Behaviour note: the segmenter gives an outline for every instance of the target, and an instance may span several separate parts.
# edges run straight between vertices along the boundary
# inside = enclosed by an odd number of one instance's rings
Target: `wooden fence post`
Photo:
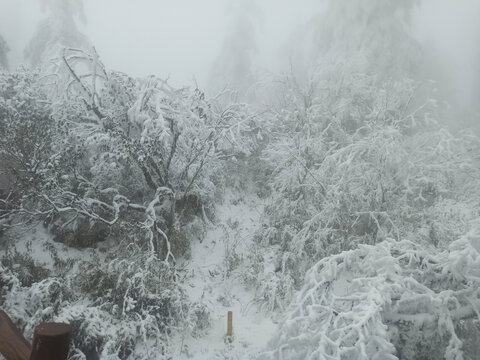
[[[228,311],[227,328],[227,340],[228,342],[232,342],[232,329],[233,315],[232,311]]]
[[[71,325],[60,323],[42,323],[36,327],[34,333],[33,346],[30,346],[29,342],[24,338],[22,334],[16,327],[8,315],[4,311],[0,310],[0,353],[8,360],[66,360],[68,355],[71,332]]]
[[[34,337],[32,345],[32,351],[30,356],[30,360],[66,360],[68,355],[71,333],[71,326],[63,323],[42,323],[35,328]]]

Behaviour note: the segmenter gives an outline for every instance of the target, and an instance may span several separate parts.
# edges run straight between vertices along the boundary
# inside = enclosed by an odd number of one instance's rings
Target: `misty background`
[[[299,46],[309,46],[295,41],[299,34],[307,34],[311,23],[322,11],[324,5],[322,1],[304,0],[293,2],[289,0],[236,1],[218,0],[193,1],[151,0],[130,1],[126,0],[85,0],[83,13],[76,17],[78,27],[96,48],[100,55],[111,68],[139,77],[154,74],[167,78],[176,86],[189,85],[195,80],[201,88],[209,88],[213,78],[216,83],[229,82],[218,73],[229,70],[218,66],[220,57],[223,64],[229,63],[229,55],[238,60],[240,50],[247,54],[243,61],[249,61],[252,68],[273,72],[288,71],[304,66],[298,52]],[[428,0],[421,3],[412,21],[412,35],[421,42],[428,62],[426,77],[434,78],[444,90],[450,102],[465,111],[479,110],[480,92],[480,0]],[[8,60],[12,70],[23,63],[25,48],[37,29],[39,22],[48,15],[40,0],[0,0],[0,30],[10,49]]]

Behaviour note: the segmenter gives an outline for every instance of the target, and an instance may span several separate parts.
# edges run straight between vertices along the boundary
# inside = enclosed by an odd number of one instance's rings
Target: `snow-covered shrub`
[[[74,296],[69,287],[68,280],[54,277],[50,277],[32,284],[30,287],[23,287],[17,277],[2,266],[1,270],[3,278],[7,277],[11,280],[7,283],[8,291],[4,293],[1,303],[2,309],[7,312],[14,322],[19,325],[21,329],[27,338],[32,338],[35,326],[44,321],[52,320],[55,315],[70,301],[74,300]]]
[[[86,309],[80,308],[80,313],[73,307],[62,311],[58,316],[79,325],[79,332],[75,339],[77,346],[81,349],[93,348],[104,356],[117,356],[121,359],[127,358],[131,353],[134,359],[141,358],[142,354],[136,349],[137,345],[148,342],[160,352],[167,352],[168,338],[176,329],[181,330],[186,324],[189,309],[188,300],[179,284],[175,280],[175,274],[163,261],[141,253],[131,254],[127,259],[117,259],[101,264],[80,264],[80,271],[73,281],[74,287],[79,286],[82,293],[88,297],[90,304]],[[93,311],[99,324],[90,324],[88,313]],[[100,329],[95,332],[89,330],[90,325]],[[110,323],[111,329],[104,325],[105,320]],[[78,316],[84,311],[88,312],[83,316]]]
[[[256,289],[257,293],[257,299],[260,303],[260,307],[268,311],[272,311],[280,309],[283,310],[287,299],[291,299],[295,291],[294,282],[293,278],[288,274],[285,275],[277,272],[266,272],[257,274],[257,278],[255,279],[258,284]]]
[[[16,73],[0,73],[0,158],[2,169],[1,187],[5,193],[0,214],[2,218],[18,204],[20,195],[24,197],[23,201],[28,202],[31,197],[30,189],[37,189],[44,184],[47,172],[44,166],[51,153],[54,123],[49,113],[47,95],[38,84],[39,74],[20,68]],[[13,194],[8,195],[13,188],[17,191]]]
[[[210,328],[211,324],[210,313],[208,309],[205,305],[200,302],[195,302],[190,305],[188,316],[189,331],[193,337],[198,338],[206,335]]]
[[[259,359],[429,359],[437,358],[454,359],[475,358],[475,346],[471,347],[471,339],[480,337],[480,270],[479,235],[472,233],[452,243],[447,251],[438,251],[420,246],[409,241],[398,241],[388,239],[376,245],[360,245],[358,249],[344,252],[322,259],[309,270],[305,279],[305,284],[290,306],[277,334],[269,346],[271,350],[262,354]]]
[[[207,309],[199,303],[191,306],[183,289],[176,278],[176,272],[163,261],[150,254],[132,248],[128,257],[105,261],[97,258],[94,263],[79,263],[77,271],[70,271],[64,278],[51,277],[33,284],[29,287],[24,287],[16,277],[4,267],[0,268],[2,291],[1,306],[21,328],[28,338],[32,338],[34,327],[44,321],[60,321],[73,324],[73,352],[78,355],[92,353],[101,354],[101,358],[120,359],[140,359],[151,358],[153,353],[164,354],[167,359],[169,339],[174,333],[187,331],[194,336],[201,336],[209,329],[209,314]],[[148,348],[143,348],[142,344],[148,344]]]
[[[127,258],[118,258],[102,264],[84,263],[80,264],[80,270],[75,280],[77,285],[85,293],[90,295],[92,300],[107,304],[112,307],[112,313],[129,313],[151,307],[151,313],[164,323],[168,323],[170,316],[178,320],[183,312],[182,304],[185,300],[185,296],[179,286],[175,281],[175,272],[162,261],[150,255],[133,251]]]
[[[0,303],[3,307],[3,301],[4,303],[6,297],[10,292],[11,290],[20,285],[20,282],[16,276],[9,270],[2,265],[0,265]]]
[[[97,222],[89,218],[79,216],[73,220],[67,223],[63,218],[58,217],[49,223],[49,229],[54,236],[54,241],[60,242],[72,247],[82,248],[89,247],[94,247],[99,243],[106,240],[110,233],[110,229],[108,225],[100,222]]]
[[[33,259],[31,252],[22,253],[15,249],[12,250],[7,248],[6,254],[1,259],[1,264],[6,268],[11,270],[19,280],[22,286],[28,287],[35,283],[44,279],[50,275],[50,271]]]

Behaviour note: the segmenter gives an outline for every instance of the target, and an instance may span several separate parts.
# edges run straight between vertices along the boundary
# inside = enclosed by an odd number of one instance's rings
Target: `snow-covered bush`
[[[1,186],[7,195],[3,202],[4,206],[3,211],[0,216],[5,215],[6,210],[11,210],[11,206],[17,205],[21,195],[29,199],[30,189],[41,187],[45,180],[47,173],[44,165],[48,160],[51,151],[54,129],[54,123],[49,112],[47,95],[38,84],[39,74],[20,68],[16,73],[0,73],[0,158],[2,165],[2,171]],[[13,187],[18,190],[14,196],[8,194]]]
[[[50,271],[41,264],[35,261],[32,257],[31,251],[24,253],[20,252],[16,249],[11,249],[7,248],[6,253],[1,259],[1,264],[6,268],[10,269],[20,281],[21,285],[27,287],[46,278],[50,275]]]
[[[118,321],[118,328],[109,330],[102,325],[102,331],[106,332],[106,336],[100,336],[97,340],[102,344],[96,348],[104,355],[112,356],[120,349],[119,358],[126,358],[131,353],[135,353],[134,358],[141,358],[141,354],[135,349],[136,344],[151,342],[159,352],[165,352],[169,337],[175,329],[180,330],[187,325],[189,310],[188,300],[180,285],[176,281],[175,272],[168,268],[164,262],[145,253],[133,251],[127,259],[115,259],[102,265],[85,263],[80,265],[81,270],[73,281],[74,287],[79,286],[80,293],[86,294],[91,302],[91,306],[100,309],[105,317],[114,324]],[[79,321],[75,313],[68,315],[68,309],[57,315],[63,317],[71,317],[66,321]],[[77,336],[77,341],[82,342],[82,336]],[[91,336],[85,329],[85,337]]]
[[[376,245],[360,245],[358,249],[325,258],[313,266],[306,275],[305,284],[290,306],[277,334],[270,345],[271,350],[262,354],[259,359],[428,359],[436,358],[455,359],[475,358],[476,348],[471,339],[480,337],[480,289],[480,270],[479,235],[472,233],[452,243],[446,252],[420,246],[408,241],[398,241],[388,239]]]
[[[331,77],[327,77],[305,93],[292,90],[291,99],[292,109],[283,109],[278,115],[268,144],[261,155],[271,183],[271,194],[266,206],[264,224],[255,238],[264,248],[277,249],[275,273],[267,271],[265,277],[260,276],[258,286],[265,289],[280,285],[279,294],[292,293],[284,284],[292,284],[298,289],[307,269],[320,259],[364,243],[374,244],[390,237],[398,239],[407,237],[413,241],[443,246],[468,230],[468,221],[478,216],[479,191],[471,183],[478,183],[479,175],[470,151],[478,148],[479,140],[463,134],[453,135],[432,120],[435,108],[431,99],[416,109],[409,108],[410,98],[417,96],[415,84],[410,81],[387,83],[379,87],[376,78],[354,73],[338,87],[335,70]],[[447,214],[453,201],[459,211],[452,217]],[[342,94],[331,96],[331,88]],[[259,297],[266,297],[260,288]]]
[[[176,279],[176,272],[161,260],[150,254],[131,247],[129,257],[103,261],[97,257],[94,263],[84,262],[77,264],[78,270],[69,273],[63,278],[51,277],[24,287],[16,277],[4,267],[0,268],[2,291],[0,305],[20,326],[28,338],[32,337],[34,327],[43,321],[59,321],[71,323],[74,330],[73,353],[80,354],[96,353],[101,354],[101,358],[118,359],[140,359],[151,358],[152,354],[164,354],[167,359],[169,338],[178,332],[189,332],[194,336],[199,336],[209,329],[209,313],[200,303],[191,306],[180,283]],[[142,344],[148,344],[148,348],[143,348]]]

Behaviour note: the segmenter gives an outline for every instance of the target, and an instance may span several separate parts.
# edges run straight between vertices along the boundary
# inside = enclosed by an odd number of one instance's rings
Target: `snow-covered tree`
[[[409,26],[414,9],[419,0],[409,0],[400,2],[392,0],[383,1],[379,0],[361,0],[353,2],[344,0],[336,1],[327,1],[327,9],[316,17],[312,23],[314,34],[314,42],[311,57],[317,65],[329,61],[338,61],[338,56],[346,60],[351,57],[355,58],[365,72],[386,78],[401,79],[406,76],[411,77],[416,73],[421,57],[421,50],[419,44],[412,38]]]
[[[42,6],[47,13],[47,17],[41,21],[35,34],[25,50],[25,55],[31,66],[45,66],[52,59],[57,57],[64,47],[76,48],[85,50],[91,47],[87,38],[79,31],[75,22],[76,18],[84,20],[83,5],[82,0],[42,0]]]
[[[211,201],[216,193],[215,181],[221,182],[223,160],[249,150],[242,140],[249,131],[251,117],[242,105],[221,109],[207,100],[199,89],[174,89],[163,80],[153,77],[137,81],[123,74],[105,70],[96,53],[87,54],[79,50],[65,49],[58,63],[58,72],[44,78],[50,112],[45,124],[30,118],[40,132],[27,137],[15,128],[4,137],[5,145],[2,149],[9,157],[21,159],[27,172],[20,177],[27,184],[19,191],[23,195],[14,212],[49,218],[52,227],[60,232],[59,237],[64,239],[75,238],[75,229],[86,221],[82,239],[103,240],[108,233],[119,231],[126,232],[138,238],[140,245],[148,248],[169,263],[175,263],[175,255],[183,256],[188,247],[183,227],[193,215],[203,220],[212,209]],[[5,92],[5,107],[13,109],[2,119],[8,124],[15,124],[13,117],[19,109],[12,107],[12,99],[25,97],[28,92],[17,86]],[[15,144],[15,136],[21,136],[26,145]],[[22,152],[24,147],[33,151],[26,157]],[[37,152],[37,142],[48,145]],[[33,177],[31,170],[42,175]],[[31,165],[36,156],[42,157]],[[18,126],[26,126],[19,119]],[[39,181],[31,186],[32,180]]]
[[[6,42],[0,34],[0,69],[8,69],[8,65],[7,54],[9,50],[8,46]]]
[[[353,36],[356,26],[362,36],[358,51],[348,42],[344,47],[338,39],[328,48],[308,84],[302,85],[291,78],[286,78],[278,107],[272,107],[273,119],[265,123],[268,140],[261,157],[265,171],[264,181],[271,184],[271,194],[266,207],[263,227],[257,235],[259,246],[277,251],[273,265],[260,258],[252,268],[263,274],[262,269],[274,268],[276,272],[267,272],[257,279],[258,295],[272,308],[280,306],[302,283],[305,272],[319,259],[365,243],[374,244],[388,237],[411,239],[418,242],[444,246],[468,229],[468,221],[478,215],[477,200],[480,194],[476,189],[478,177],[474,154],[480,143],[472,134],[460,133],[454,136],[436,122],[436,103],[419,83],[408,78],[412,71],[401,59],[383,64],[383,57],[372,55],[392,42],[392,37],[403,39],[410,45],[411,39],[406,35],[402,38],[397,27],[381,29],[380,25],[391,26],[396,24],[393,20],[384,23],[376,18],[379,13],[392,11],[397,8],[393,2],[359,1],[348,13],[345,32]],[[347,2],[340,1],[331,3],[333,14],[348,6]],[[452,202],[457,210],[451,213]],[[388,71],[389,64],[396,70]],[[331,23],[332,31],[338,29]],[[362,42],[365,36],[370,42]]]
[[[405,114],[406,104],[415,94],[412,82],[394,83],[378,89],[374,79],[359,75],[344,82],[345,88],[336,90],[342,95],[321,91],[315,96],[306,98],[297,93],[289,98],[290,103],[299,106],[294,110],[280,112],[269,143],[262,154],[266,171],[264,181],[271,181],[272,187],[265,211],[264,225],[257,235],[260,248],[276,249],[275,264],[266,264],[260,258],[261,268],[275,267],[275,273],[268,272],[258,278],[259,297],[267,301],[269,308],[280,306],[303,281],[303,275],[317,259],[352,248],[362,243],[376,243],[388,237],[405,238],[442,247],[468,229],[468,221],[478,215],[478,208],[475,204],[480,195],[476,189],[478,176],[473,156],[479,145],[478,139],[470,134],[455,136],[431,123],[430,102]],[[324,82],[326,88],[335,87],[336,79],[331,84]]]
[[[254,85],[255,79],[255,71],[253,63],[253,57],[257,51],[256,36],[256,32],[254,19],[259,10],[252,0],[246,1],[235,1],[230,4],[234,18],[232,21],[232,26],[227,35],[220,52],[214,64],[210,78],[211,86],[213,90],[217,91],[226,88],[232,89],[238,91],[240,96],[245,96],[250,87]]]

